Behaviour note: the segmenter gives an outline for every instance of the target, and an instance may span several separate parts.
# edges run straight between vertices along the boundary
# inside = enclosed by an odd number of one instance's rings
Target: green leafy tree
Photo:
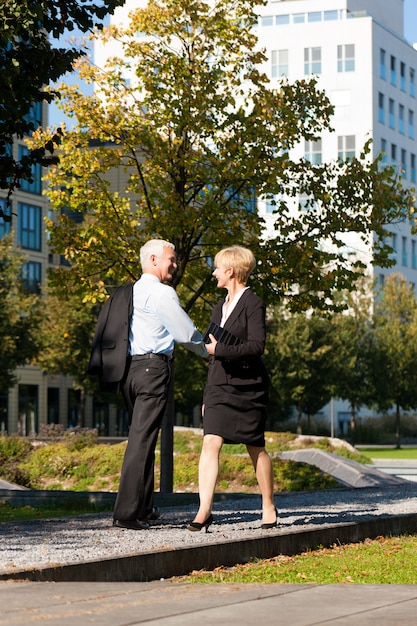
[[[309,418],[318,412],[331,398],[332,340],[331,327],[328,319],[315,316],[308,316],[303,313],[295,314],[288,317],[276,311],[268,325],[270,331],[265,360],[270,376],[273,395],[276,394],[282,407],[295,407],[297,415],[297,432],[301,435],[303,414]]]
[[[53,141],[34,149],[19,160],[14,158],[11,147],[14,138],[22,138],[30,133],[41,123],[36,117],[36,105],[51,101],[59,94],[55,91],[47,91],[48,84],[55,81],[71,70],[74,60],[86,52],[74,45],[68,48],[63,47],[59,41],[61,35],[76,28],[86,32],[90,30],[118,6],[123,4],[124,0],[82,0],[39,0],[35,2],[16,0],[3,0],[0,5],[0,189],[8,189],[8,199],[21,180],[32,180],[32,169],[35,164],[46,165],[57,160],[52,154],[56,143],[59,139],[59,132],[54,133]],[[0,212],[0,216],[7,220],[11,217]]]
[[[93,333],[97,317],[94,305],[82,303],[79,298],[69,292],[65,295],[45,295],[43,300],[44,314],[39,331],[39,339],[42,346],[36,359],[36,364],[46,372],[71,376],[73,380],[73,388],[80,391],[80,401],[78,415],[78,426],[84,426],[84,414],[86,395],[87,391],[99,392],[97,382],[87,375],[87,367],[91,346],[91,337]]]
[[[350,294],[344,294],[349,311],[337,314],[332,318],[333,336],[332,395],[345,401],[349,402],[351,412],[350,427],[352,443],[355,439],[355,432],[357,412],[362,405],[368,406],[372,405],[375,395],[374,381],[378,363],[372,320],[372,307],[373,289],[368,280],[357,284],[357,292]]]
[[[388,410],[395,405],[396,417],[396,444],[400,448],[400,430],[401,410],[417,409],[417,302],[412,285],[408,284],[405,278],[399,274],[393,274],[386,279],[380,295],[375,304],[374,321],[374,332],[376,337],[377,351],[376,357],[379,362],[378,376],[375,381],[375,386],[377,394],[377,404],[381,410]]]
[[[74,88],[62,87],[64,113],[75,116],[79,123],[72,131],[63,133],[59,164],[50,168],[48,195],[55,210],[66,213],[50,225],[52,247],[70,261],[71,269],[54,273],[55,288],[77,290],[82,297],[104,299],[111,287],[139,275],[138,252],[142,243],[151,236],[168,238],[177,246],[178,270],[174,280],[186,309],[191,310],[198,324],[205,323],[204,308],[212,303],[211,271],[206,265],[218,249],[233,242],[251,246],[259,261],[253,285],[268,301],[283,297],[293,309],[334,307],[334,290],[351,289],[362,268],[360,260],[352,262],[344,252],[344,234],[355,232],[368,242],[374,232],[374,262],[384,266],[390,264],[389,249],[384,240],[384,225],[405,215],[412,203],[412,194],[402,188],[394,168],[380,169],[378,160],[370,161],[368,144],[359,158],[318,165],[291,159],[291,149],[304,139],[314,140],[330,128],[333,109],[325,93],[317,89],[315,80],[288,82],[283,80],[278,89],[272,89],[259,66],[266,58],[259,49],[255,33],[257,0],[219,0],[216,4],[186,0],[149,1],[147,7],[135,10],[126,28],[111,27],[96,36],[101,42],[118,41],[122,49],[121,58],[111,58],[102,70],[85,62],[80,69],[81,77],[95,84],[96,92],[87,97]],[[276,202],[277,233],[265,242],[262,222],[255,208],[255,198],[265,196]],[[38,133],[32,147],[42,147],[54,140],[53,131]],[[300,193],[309,198],[309,209],[301,211],[291,205]],[[75,221],[68,217],[68,210],[84,217]],[[119,184],[114,184],[116,170]]]
[[[7,394],[9,388],[17,382],[16,368],[32,362],[39,349],[39,329],[42,311],[38,295],[27,293],[22,276],[26,259],[19,250],[15,249],[10,236],[5,236],[0,241],[0,340],[1,344],[0,357],[0,393]]]

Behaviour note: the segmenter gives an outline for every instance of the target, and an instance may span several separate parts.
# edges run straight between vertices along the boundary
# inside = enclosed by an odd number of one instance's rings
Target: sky
[[[404,23],[405,37],[411,44],[417,42],[417,0],[404,0]]]
[[[417,43],[417,0],[404,0],[404,34],[406,39],[410,44]],[[64,114],[54,105],[51,105],[49,109],[49,126],[59,125],[65,118]],[[77,77],[73,75],[68,75],[59,82],[66,82],[70,84],[77,82]],[[68,125],[72,126],[72,121],[67,119],[66,121]],[[91,93],[91,87],[88,87],[89,93]],[[79,83],[79,87],[83,87],[82,83]]]

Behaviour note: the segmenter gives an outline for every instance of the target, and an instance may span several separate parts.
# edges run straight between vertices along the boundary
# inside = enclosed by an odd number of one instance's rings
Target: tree
[[[357,412],[362,405],[370,406],[374,402],[375,392],[374,385],[376,369],[378,365],[372,319],[372,307],[373,289],[368,280],[357,284],[357,291],[353,294],[341,294],[347,299],[348,312],[336,314],[332,319],[333,339],[332,395],[336,397],[349,402],[351,413],[350,425],[352,444],[355,438],[356,416]]]
[[[39,296],[26,292],[23,275],[26,259],[19,250],[15,249],[10,236],[4,236],[0,241],[0,340],[1,344],[0,357],[0,393],[7,394],[9,388],[17,382],[16,368],[32,362],[39,349],[38,332],[41,320],[41,310]]]
[[[387,410],[394,405],[396,409],[396,445],[400,448],[400,427],[401,409],[415,409],[417,405],[417,387],[416,383],[417,361],[417,303],[413,286],[408,284],[405,278],[399,274],[394,274],[386,278],[380,296],[375,302],[374,323],[374,331],[376,338],[378,352],[377,356],[380,366],[380,374],[375,382],[377,393],[377,403],[380,409]]]
[[[36,358],[36,364],[46,372],[71,376],[73,380],[73,388],[80,391],[80,403],[78,419],[78,426],[84,426],[84,413],[86,393],[94,391],[98,397],[99,393],[97,381],[88,376],[86,365],[90,356],[91,340],[97,319],[96,307],[90,303],[83,303],[75,296],[69,292],[60,296],[44,294],[43,301],[44,314],[39,329],[39,340],[41,348]]]
[[[314,140],[330,128],[333,108],[325,94],[317,89],[315,80],[288,82],[283,80],[278,89],[271,89],[259,65],[266,59],[258,48],[254,30],[258,0],[220,0],[214,4],[198,0],[150,0],[147,7],[135,10],[126,29],[110,28],[97,35],[102,42],[119,41],[123,57],[111,59],[102,70],[82,61],[80,75],[97,86],[94,96],[85,96],[74,88],[62,88],[64,111],[78,119],[78,127],[62,135],[59,163],[50,168],[48,195],[55,210],[66,213],[50,225],[52,247],[70,261],[71,269],[54,273],[54,288],[76,290],[82,298],[104,299],[113,285],[138,277],[138,248],[149,236],[163,236],[177,245],[178,269],[174,282],[188,311],[195,305],[193,315],[199,325],[205,321],[204,307],[212,301],[211,271],[206,265],[218,249],[233,242],[251,246],[259,261],[253,285],[268,300],[286,299],[292,309],[334,308],[334,291],[351,288],[364,267],[359,259],[353,262],[345,253],[344,235],[355,232],[369,243],[374,236],[374,263],[384,266],[392,263],[384,236],[386,223],[402,218],[412,206],[412,193],[403,189],[394,168],[380,169],[379,159],[369,162],[369,144],[358,159],[319,165],[291,160],[291,149],[303,140]],[[255,208],[256,198],[264,196],[276,203],[276,235],[265,242],[262,222]],[[54,130],[37,133],[32,148],[41,149],[54,140]],[[309,198],[307,211],[292,205],[300,193]],[[115,169],[125,180],[117,190],[109,182]],[[84,218],[76,221],[68,218],[68,209]]]
[[[56,161],[56,157],[51,155],[54,151],[54,144],[59,143],[59,131],[55,132],[52,141],[39,148],[35,148],[19,160],[14,157],[12,151],[13,139],[29,135],[40,123],[36,105],[52,101],[58,94],[56,90],[48,91],[46,87],[72,69],[73,61],[86,52],[75,46],[65,48],[59,45],[59,37],[64,33],[72,30],[76,27],[83,32],[90,30],[118,6],[123,4],[125,0],[85,0],[81,3],[77,0],[38,0],[34,2],[15,0],[4,0],[0,6],[0,189],[8,189],[8,200],[21,179],[31,181],[33,174],[32,167],[37,164],[46,165]],[[0,216],[7,220],[11,218],[0,210]],[[57,44],[56,48],[52,43],[53,39]]]
[[[267,367],[270,374],[272,391],[279,396],[281,405],[285,407],[295,406],[297,414],[297,431],[300,435],[302,431],[302,418],[305,413],[309,418],[320,410],[330,399],[332,356],[332,342],[331,327],[328,319],[315,316],[308,316],[303,313],[294,314],[290,316],[280,315],[277,309],[268,325],[270,329],[268,347],[265,357]]]

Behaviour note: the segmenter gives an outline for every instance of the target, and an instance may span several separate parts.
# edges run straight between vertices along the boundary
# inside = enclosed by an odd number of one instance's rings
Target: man
[[[164,240],[150,240],[140,249],[140,258],[143,274],[133,286],[133,311],[130,322],[129,342],[127,365],[121,385],[122,392],[131,420],[127,446],[122,468],[119,489],[114,510],[113,526],[137,530],[149,529],[148,520],[156,517],[153,506],[154,486],[154,452],[166,405],[174,346],[175,341],[202,357],[209,357],[200,333],[182,308],[175,290],[163,282],[170,280],[177,266],[174,245]]]

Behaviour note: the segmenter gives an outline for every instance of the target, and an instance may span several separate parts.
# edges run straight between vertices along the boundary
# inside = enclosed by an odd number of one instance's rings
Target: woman
[[[273,497],[273,472],[271,459],[265,449],[265,439],[264,435],[268,394],[267,376],[261,360],[265,345],[265,307],[264,302],[245,285],[256,264],[254,256],[250,250],[239,246],[233,246],[222,250],[216,255],[213,276],[217,279],[219,288],[226,289],[228,293],[224,301],[213,308],[211,328],[219,332],[210,335],[211,343],[206,344],[210,357],[207,383],[203,400],[203,422],[204,436],[199,465],[199,489],[200,505],[195,519],[186,527],[191,531],[207,530],[213,521],[212,508],[215,487],[219,470],[219,456],[223,443],[245,443],[254,467],[262,498],[262,529],[273,528],[277,522],[277,513]]]

